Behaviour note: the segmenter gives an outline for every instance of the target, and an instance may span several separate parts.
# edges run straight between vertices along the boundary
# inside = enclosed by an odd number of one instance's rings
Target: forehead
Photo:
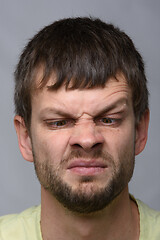
[[[56,109],[66,110],[76,114],[80,115],[85,112],[87,112],[92,115],[96,114],[96,110],[99,111],[103,106],[110,107],[111,105],[115,106],[128,104],[132,104],[132,100],[131,91],[123,75],[119,74],[114,78],[110,78],[106,83],[104,88],[100,87],[89,89],[77,89],[73,90],[69,89],[66,90],[64,86],[61,87],[57,90],[53,90],[49,88],[53,83],[54,81],[53,77],[49,80],[45,87],[36,91],[36,94],[33,94],[32,103],[32,111],[38,109],[42,112],[48,109]]]

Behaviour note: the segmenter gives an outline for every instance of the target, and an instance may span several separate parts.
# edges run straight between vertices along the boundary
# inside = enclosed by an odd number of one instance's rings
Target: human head
[[[44,28],[33,37],[25,48],[21,56],[15,72],[15,112],[23,118],[27,127],[30,128],[31,114],[32,110],[31,103],[31,98],[37,88],[43,88],[52,74],[55,74],[56,78],[56,82],[54,82],[52,88],[57,89],[63,85],[67,88],[71,88],[75,89],[80,88],[86,88],[103,87],[110,77],[116,77],[116,73],[122,73],[125,77],[129,86],[132,90],[133,106],[136,119],[138,121],[148,107],[148,92],[146,84],[146,80],[143,61],[140,55],[134,46],[132,40],[122,31],[110,24],[106,24],[99,19],[85,18],[70,18],[57,21],[50,25]],[[40,83],[35,83],[35,77],[40,67],[43,68],[43,75]]]

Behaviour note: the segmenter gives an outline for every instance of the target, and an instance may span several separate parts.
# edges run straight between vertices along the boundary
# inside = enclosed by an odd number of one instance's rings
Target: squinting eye
[[[47,126],[52,129],[59,129],[63,128],[70,127],[75,123],[71,120],[61,119],[63,120],[47,120],[45,121]]]
[[[115,121],[115,119],[109,118],[102,118],[101,121],[102,123],[107,124],[113,124]]]
[[[57,127],[62,127],[66,125],[67,123],[67,121],[65,120],[59,120],[57,121],[46,121],[46,124],[50,127],[56,128]]]
[[[59,127],[63,126],[67,124],[67,121],[65,120],[59,120],[61,121],[56,121],[51,124],[54,125],[58,127]]]

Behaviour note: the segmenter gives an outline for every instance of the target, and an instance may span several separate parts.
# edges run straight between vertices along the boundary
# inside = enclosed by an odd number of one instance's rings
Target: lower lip
[[[68,170],[72,171],[71,172],[81,175],[86,175],[84,176],[89,175],[94,175],[99,174],[104,172],[106,168],[98,167],[74,167]]]

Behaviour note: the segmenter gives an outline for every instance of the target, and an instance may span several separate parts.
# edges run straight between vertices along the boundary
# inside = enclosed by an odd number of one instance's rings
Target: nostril
[[[91,147],[91,145],[87,145],[83,146],[82,144],[73,144],[72,147],[76,149],[83,149],[81,148],[86,149],[90,150],[89,149],[91,150],[97,148],[98,148],[103,144],[101,143],[97,143],[93,144]]]
[[[83,147],[79,144],[74,144],[73,147],[81,148]]]
[[[102,143],[97,143],[93,145],[92,148],[94,148],[98,147],[102,145]]]

